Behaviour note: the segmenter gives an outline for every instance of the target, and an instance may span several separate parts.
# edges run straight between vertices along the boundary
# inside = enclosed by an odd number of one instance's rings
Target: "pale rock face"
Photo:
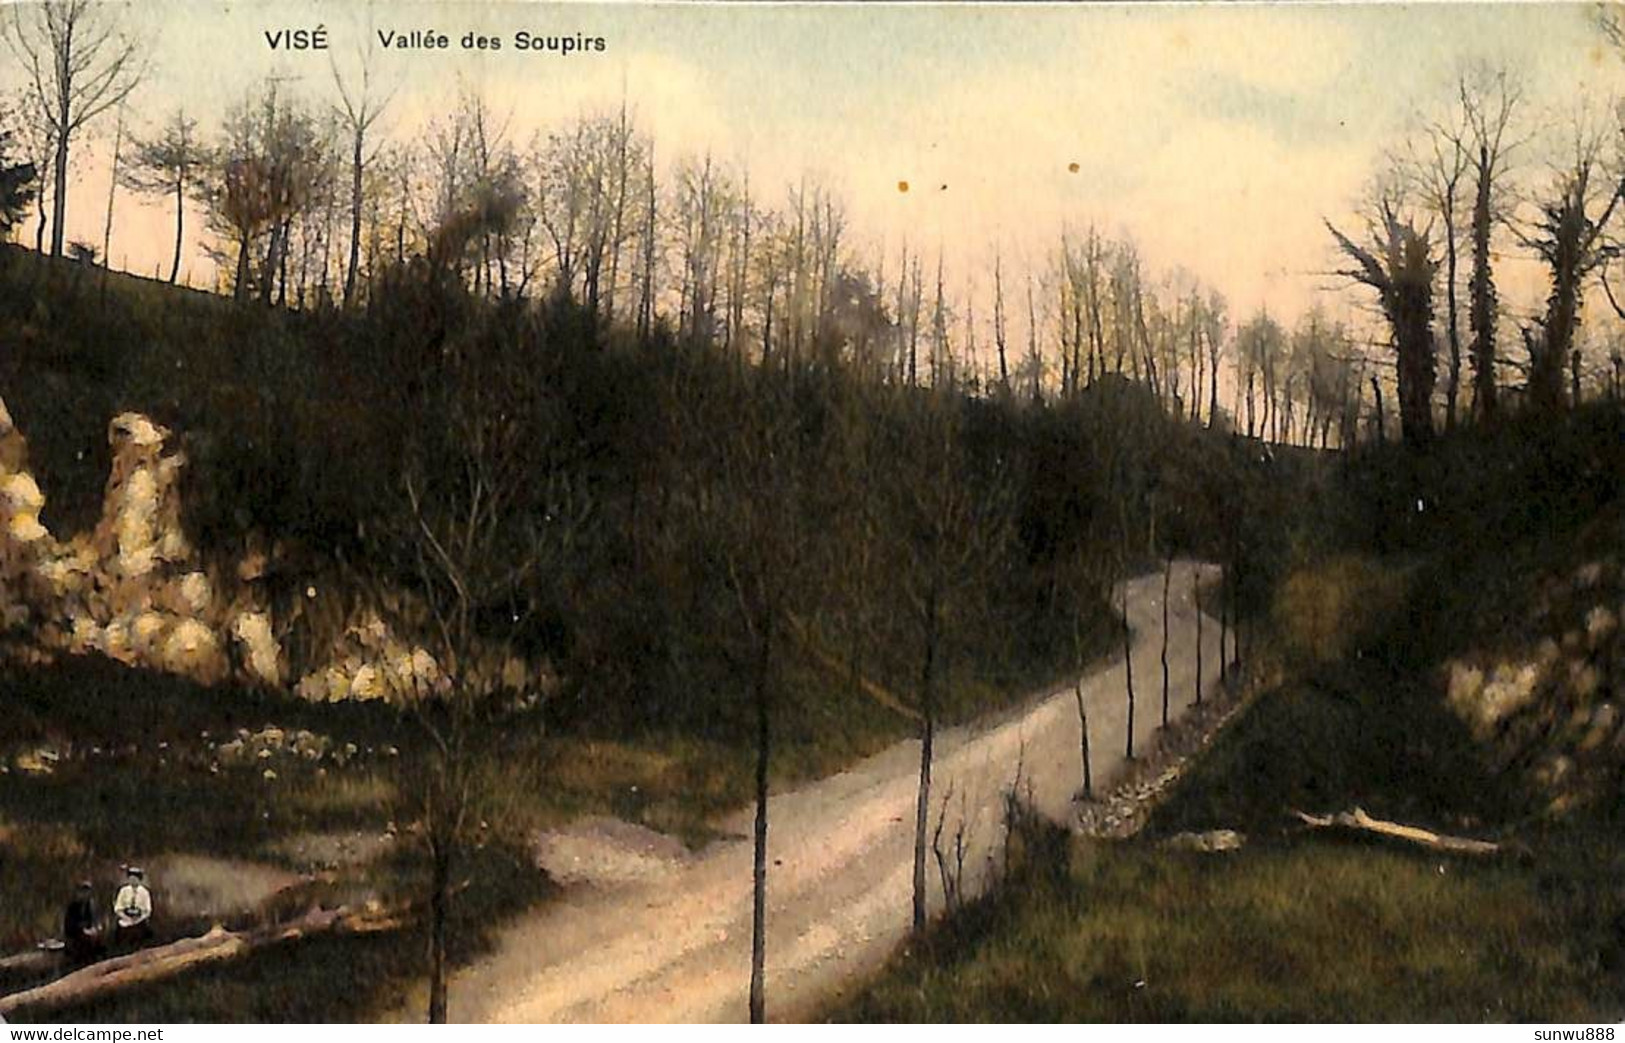
[[[46,501],[27,465],[27,444],[22,434],[13,427],[4,403],[0,400],[0,623],[7,627],[25,627],[33,619],[43,592],[35,574],[40,561],[49,557],[55,544],[38,518]]]
[[[1606,606],[1596,605],[1587,613],[1585,624],[1590,646],[1595,649],[1618,628],[1618,617]]]
[[[352,678],[350,686],[350,693],[353,698],[368,700],[385,698],[388,693],[388,687],[379,668],[371,664],[366,664],[357,669]]]
[[[180,595],[194,616],[200,616],[206,613],[212,604],[212,588],[206,575],[201,572],[190,572],[183,577],[180,584]]]
[[[1478,668],[1452,663],[1449,687],[1451,704],[1469,723],[1480,736],[1488,735],[1498,724],[1530,703],[1543,677],[1543,672],[1537,663],[1502,662],[1496,666],[1486,682]]]
[[[7,524],[8,535],[18,543],[26,544],[44,540],[49,534],[35,515],[17,513],[12,515]]]
[[[1583,660],[1570,661],[1568,673],[1569,688],[1574,695],[1582,699],[1588,699],[1596,693],[1600,684],[1600,674],[1594,666]]]
[[[1484,682],[1483,671],[1477,667],[1453,660],[1449,665],[1447,697],[1451,705],[1461,712],[1469,712],[1483,688]]]
[[[72,621],[72,627],[69,639],[69,650],[77,654],[83,654],[90,651],[100,650],[102,645],[102,633],[94,619],[87,616],[77,616]]]
[[[238,616],[232,625],[233,635],[243,648],[245,666],[253,679],[270,686],[280,686],[282,678],[280,662],[280,649],[274,635],[270,616],[262,612],[244,612]]]
[[[45,501],[33,476],[25,471],[0,477],[0,507],[5,513],[7,531],[10,538],[20,544],[31,544],[45,539],[50,535],[38,519]]]
[[[1600,561],[1593,561],[1585,564],[1576,570],[1574,577],[1575,587],[1582,589],[1586,589],[1597,586],[1604,578],[1605,565]]]
[[[215,632],[197,620],[183,619],[175,624],[163,641],[159,661],[168,671],[192,677],[206,684],[216,683],[225,677],[226,663],[219,639]]]
[[[114,418],[110,426],[114,433],[121,435],[134,445],[144,447],[161,445],[170,433],[141,414],[126,412]]]
[[[341,668],[337,666],[331,666],[324,673],[326,691],[325,696],[328,701],[341,701],[350,697],[351,677]]]
[[[122,618],[110,622],[100,633],[99,650],[109,657],[127,665],[136,665],[135,653],[131,640],[127,621]]]
[[[415,683],[420,684],[427,689],[437,689],[444,688],[448,681],[443,675],[437,662],[427,650],[420,647],[412,649],[411,658],[411,675]]]
[[[392,636],[387,625],[376,613],[369,611],[358,625],[352,628],[351,633],[358,638],[363,647],[376,650],[384,648],[389,642]]]
[[[375,611],[366,610],[348,627],[327,666],[313,670],[299,681],[298,690],[303,698],[321,701],[348,698],[367,700],[378,699],[404,703],[433,691],[443,691],[448,683],[434,657],[424,649],[404,643]]]
[[[117,559],[120,573],[126,577],[145,576],[156,563],[156,524],[158,485],[151,469],[145,466],[138,466],[129,476],[116,498],[116,517]]]
[[[170,621],[163,614],[152,611],[139,613],[128,626],[131,646],[137,654],[144,657],[150,657],[159,651],[164,636],[168,630]]]
[[[0,624],[33,628],[38,652],[100,653],[132,666],[177,672],[209,684],[225,679],[230,669],[225,647],[235,642],[247,680],[275,687],[288,683],[287,667],[272,618],[254,595],[229,586],[222,592],[197,565],[180,523],[179,480],[187,462],[183,453],[165,450],[172,433],[143,415],[124,412],[107,427],[114,457],[96,529],[58,543],[38,520],[46,499],[26,466],[26,443],[0,400]],[[396,634],[375,611],[360,616],[329,655],[297,682],[296,691],[306,699],[328,701],[352,698],[406,701],[450,687],[450,680],[431,653]],[[503,656],[492,662],[504,686],[520,691],[547,679],[522,659]],[[236,584],[251,584],[267,575],[270,566],[266,551],[255,548],[234,568]]]

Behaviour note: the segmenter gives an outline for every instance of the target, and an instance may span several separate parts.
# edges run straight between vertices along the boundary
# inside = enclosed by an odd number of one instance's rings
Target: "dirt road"
[[[661,878],[605,890],[585,888],[507,930],[495,955],[463,971],[450,984],[451,1019],[458,1021],[710,1022],[746,1019],[751,935],[751,842],[746,839],[718,843]],[[767,967],[768,1016],[777,1020],[798,1020],[881,964],[909,929],[918,743],[906,741],[835,776],[772,797],[770,804]],[[1017,780],[1040,811],[1059,820],[1067,814],[1081,777],[1078,718],[1069,686],[1035,698],[1020,713],[938,734],[931,822],[946,808],[945,839],[965,826],[967,891],[980,888],[1001,847],[1003,795]],[[1136,748],[1149,749],[1161,717],[1162,578],[1161,573],[1129,581],[1136,700]],[[1092,669],[1084,681],[1096,785],[1109,784],[1123,764],[1126,712],[1121,657]],[[1175,715],[1192,702],[1196,677],[1196,609],[1192,601],[1193,570],[1207,567],[1181,561],[1175,565],[1169,608],[1171,702]],[[1203,618],[1203,687],[1216,683],[1219,658],[1217,622]],[[745,808],[725,828],[748,838],[751,812]],[[935,863],[929,869],[934,910],[943,902]]]

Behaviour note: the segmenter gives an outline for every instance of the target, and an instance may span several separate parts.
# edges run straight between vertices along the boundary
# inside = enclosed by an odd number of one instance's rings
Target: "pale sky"
[[[1364,186],[1419,112],[1443,112],[1457,71],[1470,61],[1504,62],[1523,77],[1530,126],[1544,133],[1568,120],[1584,101],[1599,105],[1625,90],[1625,64],[1594,29],[1590,4],[1194,6],[1181,5],[775,6],[652,4],[206,2],[147,0],[126,9],[151,41],[153,72],[130,101],[131,123],[144,130],[180,104],[208,130],[230,104],[270,73],[298,78],[288,87],[315,101],[336,100],[327,61],[353,62],[368,28],[440,30],[453,39],[450,52],[385,52],[376,67],[397,93],[383,123],[385,134],[414,135],[426,114],[450,107],[460,75],[511,121],[517,141],[587,110],[614,108],[623,91],[665,160],[708,149],[719,159],[748,164],[757,193],[773,203],[802,172],[816,173],[846,198],[852,232],[870,257],[883,244],[892,260],[904,235],[915,250],[945,249],[951,284],[961,287],[968,271],[983,285],[995,240],[1015,265],[1053,247],[1065,224],[1131,234],[1153,273],[1181,265],[1230,298],[1232,318],[1264,305],[1288,321],[1305,308],[1335,262],[1322,217],[1346,221]],[[111,252],[116,267],[167,272],[173,212],[121,192]],[[108,187],[109,114],[81,148],[70,203],[69,237],[100,244]],[[561,57],[516,52],[511,37],[518,31],[604,36],[607,51]],[[271,52],[263,31],[322,24],[332,52]],[[468,30],[504,36],[501,53],[464,52],[457,44]],[[1539,284],[1512,274],[1511,305],[1533,307]],[[183,267],[197,284],[211,281],[209,264],[194,249]],[[19,83],[12,56],[1,51],[0,81]],[[1544,166],[1533,148],[1525,160],[1531,178]]]

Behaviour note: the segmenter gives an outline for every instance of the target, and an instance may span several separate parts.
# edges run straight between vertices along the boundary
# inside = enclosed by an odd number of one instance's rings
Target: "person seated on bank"
[[[65,911],[63,931],[66,957],[75,965],[92,962],[100,956],[103,946],[103,939],[95,909],[92,884],[88,879],[80,882]]]
[[[121,949],[136,948],[152,939],[151,917],[153,909],[151,894],[144,882],[144,872],[140,867],[131,866],[126,869],[127,879],[114,901],[115,929],[115,941]]]

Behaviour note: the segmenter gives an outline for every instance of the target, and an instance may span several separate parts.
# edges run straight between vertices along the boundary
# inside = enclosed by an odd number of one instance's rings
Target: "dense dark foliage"
[[[183,522],[205,554],[230,563],[254,546],[274,549],[272,582],[293,599],[313,575],[339,580],[395,568],[394,582],[412,585],[411,570],[377,557],[378,537],[399,519],[401,455],[410,445],[442,483],[460,481],[447,411],[508,381],[492,408],[520,433],[527,486],[514,498],[515,531],[570,525],[568,558],[528,585],[523,644],[552,658],[564,683],[545,711],[550,724],[596,734],[674,731],[743,738],[750,721],[740,684],[743,641],[726,563],[753,528],[736,523],[769,472],[781,469],[799,507],[799,566],[783,585],[792,688],[870,680],[912,699],[917,621],[904,602],[911,532],[906,493],[945,478],[1009,513],[1009,538],[994,540],[970,562],[944,664],[952,689],[1030,684],[1073,660],[1078,629],[1106,642],[1106,594],[1116,577],[1170,549],[1216,558],[1262,554],[1267,542],[1248,527],[1271,524],[1263,491],[1275,470],[1314,470],[1167,415],[1143,385],[1111,377],[1051,405],[888,383],[825,358],[763,368],[654,328],[645,339],[603,324],[565,295],[527,303],[481,299],[419,258],[383,278],[366,314],[304,313],[253,307],[129,278],[91,308],[92,287],[14,252],[6,256],[0,389],[30,444],[52,528],[61,536],[94,523],[106,474],[105,423],[116,411],[140,409],[178,432],[189,458]],[[951,418],[953,475],[936,473],[930,416]],[[739,467],[740,448],[789,437],[782,459]],[[572,511],[559,510],[557,489],[568,488]]]

